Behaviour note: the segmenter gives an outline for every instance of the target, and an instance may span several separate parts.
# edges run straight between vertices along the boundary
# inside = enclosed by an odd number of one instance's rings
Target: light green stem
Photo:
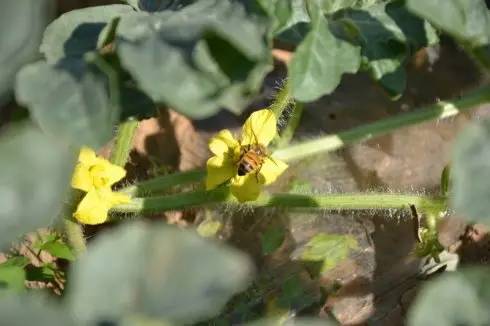
[[[134,198],[130,203],[114,207],[111,212],[140,214],[173,210],[179,210],[191,207],[214,204],[218,203],[228,205],[242,205],[258,207],[276,207],[324,209],[331,210],[358,210],[381,209],[401,209],[408,208],[410,204],[414,205],[422,211],[428,210],[432,211],[437,210],[444,210],[446,203],[446,198],[435,198],[419,195],[389,194],[382,193],[348,194],[309,195],[285,193],[271,194],[263,194],[255,201],[248,202],[241,204],[231,195],[226,187],[224,187],[208,191],[199,191],[176,194],[166,196],[142,198]]]
[[[124,167],[129,157],[135,132],[138,126],[138,120],[134,119],[128,119],[128,120],[120,124],[117,133],[115,142],[114,147],[111,154],[111,163]]]
[[[348,144],[362,141],[391,132],[399,128],[408,126],[435,119],[442,119],[454,116],[461,112],[466,111],[481,103],[490,102],[490,86],[487,86],[467,94],[463,97],[449,102],[442,101],[430,106],[372,123],[363,125],[359,127],[346,131],[293,145],[278,150],[274,152],[274,156],[285,161],[291,161],[300,159],[323,152],[327,152],[337,150]]]
[[[283,111],[290,105],[293,100],[291,96],[290,88],[290,84],[288,80],[286,80],[278,92],[273,102],[269,107],[269,109],[273,111],[275,115],[275,116],[279,118],[282,114]]]
[[[290,117],[289,118],[288,123],[286,127],[283,131],[277,143],[278,148],[284,147],[290,143],[299,124],[300,123],[303,111],[303,104],[296,102],[294,106]]]
[[[64,225],[67,238],[69,243],[74,250],[77,256],[85,252],[86,250],[86,243],[85,238],[83,232],[83,227],[75,221],[65,218],[64,221]]]

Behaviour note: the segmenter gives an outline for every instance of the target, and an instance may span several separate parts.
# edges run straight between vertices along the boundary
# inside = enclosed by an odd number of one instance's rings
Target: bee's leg
[[[279,166],[275,160],[270,156],[266,157],[271,160],[276,166]]]

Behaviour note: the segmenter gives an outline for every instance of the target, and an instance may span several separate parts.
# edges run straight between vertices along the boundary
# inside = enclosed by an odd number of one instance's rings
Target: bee
[[[257,143],[255,144],[250,144],[242,147],[239,160],[238,161],[238,176],[244,176],[247,174],[254,172],[258,173],[265,159],[268,155],[266,148],[262,145]]]

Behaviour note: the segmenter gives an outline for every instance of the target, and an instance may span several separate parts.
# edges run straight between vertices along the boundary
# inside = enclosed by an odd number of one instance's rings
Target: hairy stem
[[[279,118],[282,114],[285,109],[290,105],[293,100],[291,96],[290,88],[290,84],[288,80],[286,80],[280,89],[275,98],[273,102],[269,107],[269,109],[273,111],[275,115]]]
[[[467,94],[463,97],[449,102],[442,101],[430,106],[368,124],[363,125],[346,131],[293,145],[278,150],[274,152],[274,156],[285,161],[291,161],[300,159],[323,152],[327,152],[336,150],[348,144],[366,140],[388,133],[400,128],[435,119],[442,119],[454,116],[461,112],[466,111],[482,103],[490,102],[490,86],[487,86]]]
[[[446,199],[441,197],[436,198],[420,195],[389,194],[381,193],[310,195],[285,193],[271,194],[262,194],[257,200],[241,204],[230,194],[227,188],[223,187],[208,191],[197,191],[165,196],[142,198],[134,198],[130,203],[114,207],[111,212],[130,213],[137,214],[178,210],[193,207],[220,203],[227,205],[261,207],[278,207],[338,210],[401,209],[407,209],[410,205],[414,205],[422,211],[430,211],[443,210],[446,205]]]
[[[138,126],[138,120],[134,119],[128,119],[128,120],[120,124],[117,133],[115,142],[114,147],[111,154],[111,163],[124,167],[129,157],[135,132]]]
[[[74,221],[66,218],[64,220],[64,225],[67,238],[69,243],[74,250],[77,257],[78,256],[86,251],[86,243],[85,238],[83,232],[83,226]]]

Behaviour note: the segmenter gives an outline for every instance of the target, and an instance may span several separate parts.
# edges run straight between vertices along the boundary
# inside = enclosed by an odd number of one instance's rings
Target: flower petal
[[[207,160],[207,166],[206,190],[214,189],[219,185],[230,179],[237,173],[237,169],[235,164],[229,157],[225,156],[214,156]]]
[[[130,197],[125,194],[113,192],[109,189],[99,189],[88,192],[78,205],[77,209],[74,214],[74,217],[83,224],[88,224],[92,225],[104,223],[107,219],[109,209],[115,205],[130,202]]]
[[[243,126],[242,133],[241,145],[244,146],[250,144],[260,144],[266,146],[273,140],[277,133],[277,120],[275,115],[272,110],[267,109],[263,109],[252,113]]]
[[[102,158],[98,158],[96,163],[91,169],[94,185],[98,188],[106,188],[111,186],[120,180],[125,177],[126,173],[125,169],[119,166],[113,164],[106,160]]]
[[[267,185],[272,183],[288,168],[287,164],[277,159],[266,157],[259,171],[260,177],[261,175],[260,181]]]
[[[72,187],[76,189],[82,190],[87,192],[92,190],[96,188],[94,187],[93,183],[93,180],[91,175],[89,169],[90,166],[80,163],[78,163],[75,167],[72,177],[71,184]]]
[[[223,154],[231,150],[233,151],[240,146],[239,145],[238,141],[235,139],[230,131],[226,129],[224,129],[217,134],[213,137],[211,139],[209,143],[209,148],[213,154],[218,156]]]
[[[261,190],[261,185],[257,179],[257,175],[255,173],[251,173],[244,176],[236,176],[232,179],[231,184],[231,193],[237,198],[239,202],[252,201],[258,198]]]
[[[96,155],[95,151],[90,148],[86,147],[82,147],[79,154],[78,161],[83,164],[89,166],[95,164],[97,158]]]

